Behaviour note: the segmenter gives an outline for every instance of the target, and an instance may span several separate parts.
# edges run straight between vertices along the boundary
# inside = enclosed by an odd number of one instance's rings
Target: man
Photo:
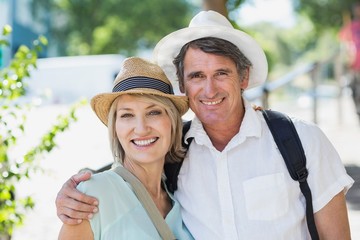
[[[154,49],[154,59],[164,70],[170,79],[174,79],[174,73],[178,77],[180,90],[188,96],[190,107],[196,115],[184,140],[193,139],[179,174],[178,189],[175,194],[182,207],[182,214],[184,222],[196,239],[310,239],[305,216],[305,203],[297,182],[292,180],[265,121],[261,113],[253,108],[242,96],[242,91],[264,83],[267,73],[267,63],[264,53],[257,43],[248,35],[233,28],[228,20],[216,12],[208,11],[197,14],[190,23],[189,27],[174,32],[163,38]],[[300,120],[293,119],[307,156],[308,180],[312,191],[316,225],[321,239],[350,239],[350,233],[346,207],[345,194],[353,181],[347,174],[336,151],[318,127]],[[81,195],[73,189],[77,183],[89,177],[75,176],[64,185],[57,198],[58,215],[64,222],[73,223],[69,218],[85,218],[94,210],[95,206],[83,205],[79,202],[94,203],[95,199]]]

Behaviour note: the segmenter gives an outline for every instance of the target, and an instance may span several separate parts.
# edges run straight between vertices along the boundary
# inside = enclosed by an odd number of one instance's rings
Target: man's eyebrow
[[[217,69],[213,72],[222,72],[231,73],[233,72],[231,68],[220,68],[218,69]],[[189,73],[184,77],[190,78],[194,76],[195,75],[201,74],[204,72],[200,71],[194,71]]]
[[[232,69],[228,68],[222,68],[214,70],[217,72],[224,72],[231,73],[232,71]]]

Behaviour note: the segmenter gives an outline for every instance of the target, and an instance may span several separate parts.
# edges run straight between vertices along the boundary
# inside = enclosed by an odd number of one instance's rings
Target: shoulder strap
[[[172,240],[176,239],[164,219],[161,215],[152,199],[147,191],[141,182],[131,173],[123,167],[119,166],[112,170],[122,177],[122,178],[132,186],[135,194],[147,212],[162,239],[167,240]]]
[[[172,193],[174,193],[177,188],[177,183],[178,177],[183,161],[182,159],[182,161],[173,163],[165,163],[164,167],[164,171],[166,176],[166,182],[165,180],[168,190]],[[193,139],[194,138],[189,138],[187,143],[185,143],[184,139],[186,134],[190,128],[191,124],[191,121],[186,121],[188,122],[183,123],[182,140],[182,144],[185,149],[188,150],[190,144]]]
[[[308,228],[312,239],[319,239],[315,223],[312,202],[312,198],[311,191],[307,182],[308,171],[306,167],[306,159],[302,145],[299,137],[291,119],[286,115],[282,113],[276,111],[268,110],[262,110],[263,115],[267,123],[275,141],[284,160],[291,176],[295,181],[299,181],[301,191],[305,197],[306,203],[306,215]]]

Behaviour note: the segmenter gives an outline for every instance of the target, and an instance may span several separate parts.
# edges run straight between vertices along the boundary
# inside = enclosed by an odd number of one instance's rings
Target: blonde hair
[[[168,98],[160,96],[154,95],[134,94],[130,94],[138,98],[144,100],[150,103],[154,103],[164,108],[171,121],[171,140],[169,148],[167,153],[165,157],[165,162],[178,162],[183,159],[185,154],[185,150],[182,146],[182,121],[179,112],[173,102]],[[116,109],[119,98],[118,96],[111,105],[108,117],[108,130],[111,150],[113,155],[115,164],[123,164],[125,156],[124,150],[119,141],[117,137],[116,130]]]

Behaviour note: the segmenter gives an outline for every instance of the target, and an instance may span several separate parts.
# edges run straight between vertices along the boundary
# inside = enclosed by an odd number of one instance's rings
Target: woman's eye
[[[120,117],[121,118],[129,118],[133,116],[132,114],[128,113],[123,113],[125,114],[121,114]]]
[[[161,115],[162,111],[158,110],[153,110],[149,112],[149,115]]]

